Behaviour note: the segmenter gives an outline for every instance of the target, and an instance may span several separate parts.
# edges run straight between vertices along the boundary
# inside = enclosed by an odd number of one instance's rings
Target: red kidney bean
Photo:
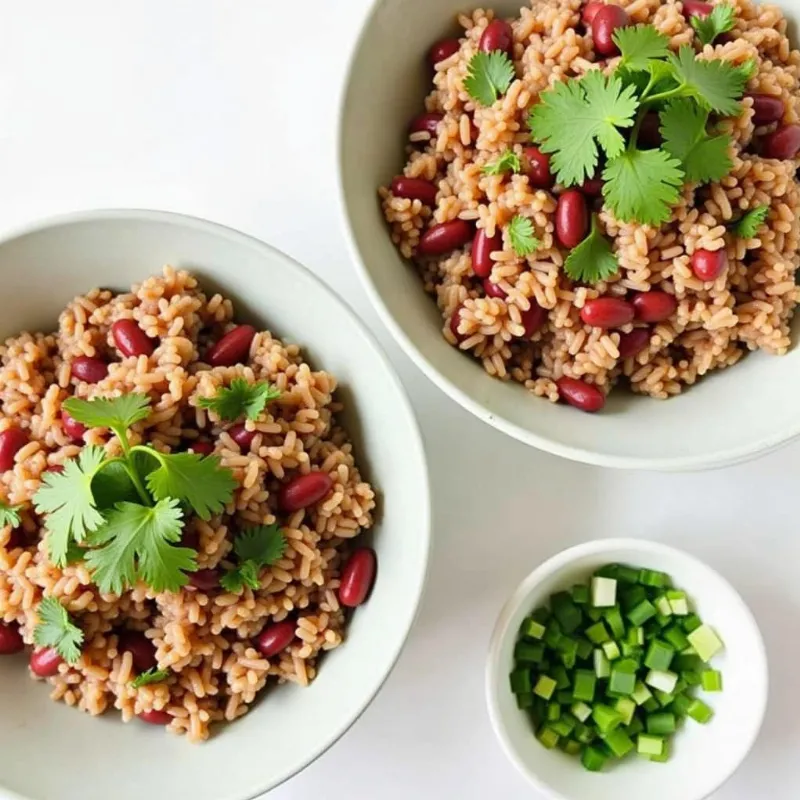
[[[753,112],[753,121],[755,125],[765,125],[780,121],[785,113],[785,105],[782,99],[779,97],[763,94],[750,94],[745,96],[751,97]]]
[[[707,2],[703,2],[700,0],[683,0],[683,14],[686,18],[695,16],[701,18],[705,18],[711,13],[713,6]]]
[[[586,302],[580,312],[580,316],[583,322],[592,326],[605,329],[620,327],[629,323],[634,319],[634,309],[632,305],[623,299],[614,297],[601,297]]]
[[[207,592],[211,591],[219,587],[219,572],[215,569],[201,569],[188,574],[189,581],[189,585],[200,591]],[[197,544],[192,548],[197,550]]]
[[[55,649],[51,648],[45,648],[32,651],[29,661],[29,665],[32,672],[39,677],[49,677],[57,674],[59,665],[64,661]]]
[[[279,497],[279,504],[284,511],[292,512],[315,504],[329,493],[333,485],[333,481],[327,473],[316,471],[296,476],[281,486]]]
[[[228,431],[228,433],[238,446],[243,453],[248,452],[257,432],[254,430],[247,430],[244,424],[238,424],[231,427]]]
[[[488,278],[483,281],[483,287],[486,295],[493,298],[499,299],[503,299],[507,297],[506,292],[501,288],[499,284],[493,282]]]
[[[659,147],[663,141],[660,130],[660,122],[658,114],[654,112],[648,112],[644,117],[641,125],[637,142],[640,148],[646,149]]]
[[[61,416],[62,427],[64,431],[74,442],[78,443],[82,442],[85,433],[87,429],[83,424],[71,417],[67,411],[63,410],[62,409]]]
[[[594,18],[597,13],[605,4],[604,2],[600,2],[597,0],[592,0],[583,7],[581,17],[581,21],[587,26],[591,26]]]
[[[295,637],[295,623],[285,620],[280,622],[269,624],[265,627],[256,639],[256,645],[259,652],[267,658],[271,658],[284,650],[291,644]]]
[[[422,179],[399,176],[393,179],[391,186],[391,191],[394,196],[413,200],[418,199],[424,204],[433,207],[436,203],[437,188],[432,182]]]
[[[28,432],[22,428],[12,427],[0,433],[0,472],[13,469],[17,452],[25,446],[29,440]]]
[[[113,324],[111,330],[116,347],[125,357],[145,355],[151,356],[155,347],[155,341],[149,337],[145,333],[133,319],[121,319]]]
[[[445,39],[435,43],[430,49],[428,56],[429,63],[434,67],[440,62],[455,54],[460,49],[460,43],[458,39]]]
[[[580,191],[585,195],[592,198],[601,197],[604,183],[601,177],[594,177],[592,178],[586,179],[580,187]]]
[[[465,339],[466,337],[457,330],[460,323],[462,306],[458,306],[451,315],[449,325],[451,331],[456,339],[459,343]]]
[[[637,328],[627,333],[620,334],[620,341],[618,347],[620,358],[624,359],[632,357],[648,346],[650,340],[651,332],[649,328]]]
[[[200,536],[198,531],[186,528],[184,528],[179,542],[180,546],[198,550],[200,542]],[[196,572],[189,575],[191,584],[191,576],[203,570],[199,570]]]
[[[655,323],[668,319],[675,311],[677,307],[677,301],[675,297],[667,292],[657,291],[637,293],[631,301],[636,314],[636,318],[644,322]]]
[[[530,146],[523,149],[523,160],[525,172],[528,176],[530,185],[536,188],[550,189],[556,181],[550,170],[550,157],[535,146]]]
[[[211,455],[214,451],[214,445],[210,442],[203,440],[198,440],[190,443],[187,449],[194,452],[196,454],[203,456]]]
[[[495,19],[487,26],[482,35],[479,44],[479,49],[484,52],[503,51],[510,55],[513,53],[513,33],[510,25],[503,20]]]
[[[503,247],[502,236],[499,231],[492,237],[488,237],[484,229],[478,229],[473,240],[472,251],[472,266],[474,274],[480,278],[488,278],[491,272],[494,263],[491,258],[491,253],[502,250]]]
[[[81,356],[74,358],[71,364],[71,374],[79,380],[88,383],[97,383],[104,379],[108,373],[108,367],[107,363],[98,358],[86,356]]]
[[[796,124],[792,124],[779,127],[773,132],[765,136],[762,141],[762,155],[768,158],[773,158],[783,160],[794,159],[800,149],[800,125]]]
[[[535,300],[530,299],[531,306],[529,310],[521,313],[521,318],[522,324],[525,330],[524,337],[529,338],[536,332],[543,327],[547,320],[548,313],[546,309],[542,308]]]
[[[412,120],[409,126],[409,133],[428,132],[432,137],[436,137],[438,133],[438,127],[443,118],[442,114],[430,112],[432,113],[424,113],[419,115]]]
[[[613,5],[605,5],[596,11],[591,23],[592,34],[595,50],[599,55],[607,57],[618,55],[620,51],[613,39],[614,32],[619,28],[627,27],[631,22],[626,11],[619,6]]]
[[[18,529],[13,529],[10,533],[8,540],[5,546],[6,550],[10,551],[16,548],[23,547],[25,544],[25,539],[22,532]],[[2,646],[0,643],[0,654],[2,654]],[[0,639],[2,638],[2,634],[0,631]]]
[[[248,357],[250,346],[256,333],[255,328],[250,325],[238,325],[226,334],[210,348],[206,356],[207,363],[213,367],[226,366],[231,366],[238,363],[242,363]]]
[[[570,189],[563,192],[558,199],[555,217],[555,225],[557,237],[563,246],[571,248],[575,247],[584,239],[588,232],[589,220],[589,215],[585,197],[578,190]]]
[[[560,398],[569,404],[586,412],[595,412],[603,408],[605,404],[605,396],[602,391],[595,386],[574,378],[564,376],[556,382]]]
[[[727,256],[724,249],[713,251],[701,249],[695,251],[691,258],[691,267],[695,276],[701,280],[706,281],[714,281],[723,272],[727,265]]]
[[[146,723],[156,725],[167,725],[172,721],[173,717],[166,711],[153,709],[145,712],[140,712],[137,716],[137,718]]]
[[[20,652],[24,649],[24,642],[17,626],[12,624],[0,623],[0,655],[8,655]]]
[[[437,224],[428,229],[420,239],[418,250],[421,255],[427,256],[444,254],[463,246],[472,238],[473,232],[472,226],[464,220],[456,219],[451,221]]]
[[[119,650],[123,652],[130,652],[132,657],[133,665],[138,672],[143,672],[157,667],[157,661],[155,647],[150,639],[147,638],[143,633],[134,631],[123,631],[119,637]]]
[[[362,547],[354,551],[343,568],[338,594],[340,603],[346,607],[353,608],[362,604],[367,598],[375,579],[377,563],[375,552],[371,548]]]

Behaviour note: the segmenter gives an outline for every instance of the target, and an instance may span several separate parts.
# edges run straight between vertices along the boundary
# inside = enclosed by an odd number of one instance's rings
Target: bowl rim
[[[314,283],[342,312],[358,330],[366,343],[384,367],[408,422],[412,435],[406,445],[421,469],[420,482],[425,494],[419,500],[421,524],[417,526],[418,534],[424,538],[424,566],[413,588],[414,605],[398,643],[391,655],[389,666],[384,676],[353,710],[344,722],[319,746],[302,759],[302,763],[278,774],[277,778],[241,800],[255,800],[303,771],[327,751],[349,731],[375,699],[394,670],[418,617],[430,574],[432,545],[432,507],[430,473],[420,427],[413,405],[394,367],[380,343],[346,300],[318,276],[298,261],[277,248],[255,237],[230,227],[201,217],[156,209],[114,207],[82,210],[49,216],[0,231],[0,249],[15,240],[53,228],[78,224],[109,221],[158,222],[206,232],[251,248],[270,258],[282,261],[288,268],[300,272],[304,279]]]
[[[498,701],[501,682],[500,645],[511,618],[534,587],[577,559],[589,555],[600,554],[607,551],[629,549],[653,555],[680,559],[716,576],[732,593],[739,604],[742,618],[751,627],[755,637],[756,650],[752,659],[759,661],[759,670],[763,677],[761,694],[758,700],[757,723],[747,735],[741,756],[730,771],[706,794],[691,800],[703,800],[709,797],[733,777],[752,749],[760,733],[765,715],[769,693],[769,679],[768,658],[763,636],[753,613],[734,585],[709,564],[685,550],[652,540],[628,538],[605,538],[577,544],[555,554],[540,564],[522,580],[504,604],[493,629],[488,646],[484,675],[485,698],[492,729],[506,756],[526,779],[553,800],[575,800],[559,793],[529,770],[516,754],[500,714]]]
[[[624,469],[672,472],[701,470],[734,465],[767,453],[800,436],[800,417],[793,427],[762,437],[756,444],[731,446],[721,450],[695,456],[647,457],[616,455],[565,444],[521,427],[474,399],[455,382],[444,375],[412,340],[391,312],[375,285],[358,246],[344,186],[345,125],[348,105],[351,101],[351,87],[358,57],[369,36],[371,28],[386,0],[373,0],[363,20],[349,52],[337,105],[336,152],[338,204],[347,247],[362,285],[381,320],[405,352],[432,383],[468,412],[486,424],[525,444],[564,458],[597,466]],[[466,356],[454,348],[449,348],[448,358]],[[429,300],[420,287],[420,301]],[[485,375],[484,380],[492,380],[491,376]]]

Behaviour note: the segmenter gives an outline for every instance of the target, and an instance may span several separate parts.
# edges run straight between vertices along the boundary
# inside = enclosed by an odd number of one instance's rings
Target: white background
[[[482,695],[485,646],[500,606],[522,577],[542,559],[573,543],[611,534],[657,538],[693,551],[733,581],[756,613],[769,649],[772,690],[764,731],[749,759],[714,800],[788,800],[799,796],[795,780],[800,774],[800,580],[800,538],[797,534],[799,444],[751,464],[713,473],[678,475],[611,472],[566,462],[524,447],[475,421],[430,384],[394,345],[369,306],[346,254],[337,202],[334,144],[338,100],[346,59],[370,0],[71,0],[0,0],[0,233],[49,214],[94,207],[150,207],[186,212],[230,225],[278,246],[319,274],[353,304],[390,353],[420,415],[433,479],[435,541],[428,591],[417,626],[388,684],[354,728],[318,762],[270,795],[270,800],[405,800],[409,798],[540,800],[505,759],[491,732]]]

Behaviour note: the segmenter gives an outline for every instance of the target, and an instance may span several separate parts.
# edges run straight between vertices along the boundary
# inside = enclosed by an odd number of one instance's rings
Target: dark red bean
[[[604,183],[601,177],[593,177],[595,178],[586,179],[580,187],[580,191],[585,195],[592,198],[601,197]]]
[[[503,299],[507,297],[506,292],[501,288],[499,284],[493,282],[488,278],[483,281],[483,287],[487,296],[498,299]]]
[[[374,583],[377,564],[376,554],[372,549],[363,547],[357,549],[353,552],[342,570],[341,580],[338,593],[340,603],[346,607],[353,608],[362,604],[367,598]]]
[[[627,12],[619,6],[613,5],[605,5],[596,11],[591,23],[592,34],[595,51],[600,55],[606,57],[614,56],[619,54],[619,50],[613,39],[613,35],[616,30],[627,26],[631,23]]]
[[[420,254],[425,256],[442,255],[463,246],[472,238],[473,232],[472,226],[464,220],[456,219],[451,221],[437,224],[428,229],[420,240],[418,250]]]
[[[119,637],[119,650],[123,652],[130,652],[131,654],[134,668],[139,672],[143,672],[157,667],[157,661],[155,647],[152,641],[145,636],[144,633],[135,631],[123,631]]]
[[[212,442],[202,440],[199,440],[191,442],[187,449],[201,456],[207,456],[212,454],[215,448]]]
[[[226,334],[215,344],[209,350],[206,356],[207,363],[213,367],[226,366],[231,366],[238,363],[242,363],[248,358],[250,346],[256,333],[255,328],[249,325],[238,325]]]
[[[560,398],[569,404],[586,412],[597,412],[605,406],[605,396],[602,391],[595,386],[580,380],[564,376],[556,382]]]
[[[61,417],[62,427],[64,431],[74,442],[78,443],[82,442],[85,433],[87,429],[83,424],[71,417],[68,412],[64,410],[61,413]]]
[[[753,121],[755,125],[764,125],[778,122],[783,118],[785,111],[785,105],[782,98],[764,94],[751,94],[746,96],[750,97],[752,101],[753,115]]]
[[[658,114],[654,112],[648,112],[644,117],[641,125],[637,142],[638,146],[643,149],[659,147],[663,141],[660,130],[660,122]]]
[[[209,592],[219,587],[219,572],[215,569],[201,569],[189,574],[189,585],[203,592]]]
[[[438,133],[438,127],[443,118],[442,114],[430,112],[432,113],[424,113],[414,118],[409,125],[409,133],[428,132],[432,137],[436,137]]]
[[[664,321],[674,314],[677,307],[677,301],[675,297],[667,292],[657,291],[637,293],[632,300],[632,304],[635,311],[636,318],[644,322],[653,323]]]
[[[25,446],[29,440],[28,432],[21,428],[13,427],[7,429],[0,434],[0,472],[12,469],[14,466],[16,453]]]
[[[255,430],[247,430],[244,424],[238,424],[231,427],[228,431],[228,433],[238,446],[243,453],[249,452],[252,443],[257,433]]]
[[[257,648],[261,654],[268,658],[275,656],[284,650],[291,644],[295,637],[295,623],[285,620],[280,622],[267,625],[258,636],[256,640],[256,644]]]
[[[137,718],[146,723],[154,725],[167,725],[172,721],[173,717],[166,711],[153,709],[145,712],[140,712],[137,716]]]
[[[144,355],[151,356],[157,344],[149,337],[145,333],[133,319],[122,319],[113,324],[111,330],[115,345],[122,355],[127,357]]]
[[[391,186],[391,191],[394,196],[414,200],[419,200],[424,204],[433,207],[436,203],[437,188],[432,182],[422,179],[399,176],[393,179]]]
[[[550,189],[554,184],[555,180],[550,169],[550,157],[535,146],[530,146],[523,149],[523,164],[525,172],[528,176],[530,185],[536,188]]]
[[[510,25],[503,20],[495,19],[487,26],[482,35],[479,44],[479,49],[484,52],[503,51],[512,56],[513,48],[513,33]]]
[[[581,320],[590,326],[606,329],[620,327],[634,321],[634,307],[624,299],[613,297],[601,297],[586,302],[580,312]]]
[[[691,258],[691,267],[693,272],[698,279],[705,281],[714,281],[723,272],[727,265],[727,256],[724,249],[713,251],[701,249],[695,251]]]
[[[64,661],[54,648],[45,648],[32,651],[29,661],[29,665],[32,672],[39,677],[49,677],[57,674],[59,665]]]
[[[544,326],[547,320],[548,315],[548,311],[540,306],[535,300],[530,299],[531,306],[529,310],[521,313],[521,318],[522,324],[525,330],[524,337],[529,338]]]
[[[445,39],[435,43],[430,49],[428,56],[429,63],[434,67],[440,62],[455,54],[460,48],[460,43],[458,39]]]
[[[790,124],[778,128],[773,132],[765,136],[762,141],[762,153],[765,157],[786,160],[794,159],[800,149],[800,125],[796,124]]]
[[[198,551],[200,542],[200,535],[197,530],[184,528],[179,542],[180,546],[190,548]],[[191,582],[191,575],[197,575],[198,572],[202,572],[204,570],[197,570],[199,571],[190,574],[190,584]]]
[[[76,379],[89,383],[96,383],[101,381],[108,375],[108,364],[98,358],[85,356],[80,356],[73,359],[71,366],[71,373]]]
[[[600,2],[596,0],[592,0],[583,7],[581,19],[585,26],[591,26],[594,18],[597,13],[605,4],[604,2]]]
[[[17,626],[13,624],[0,623],[0,655],[9,655],[21,652],[24,648],[24,642]]]
[[[683,0],[683,15],[688,18],[695,16],[701,18],[705,18],[711,13],[713,6],[707,2],[703,2],[700,0]]]
[[[557,237],[563,246],[571,248],[575,247],[584,239],[588,232],[589,222],[589,215],[585,197],[579,190],[570,189],[565,191],[559,196],[555,216],[555,225]]]
[[[279,504],[284,511],[292,512],[313,505],[325,497],[330,491],[333,485],[333,481],[327,473],[316,471],[305,474],[297,475],[288,482],[281,486],[279,497]]]
[[[627,333],[621,334],[618,348],[621,359],[631,358],[648,346],[651,336],[651,332],[649,328],[637,328]]]
[[[25,546],[25,539],[23,533],[20,529],[13,529],[10,533],[8,540],[6,543],[5,548],[9,552],[14,549]],[[2,654],[2,650],[0,648],[0,654]],[[0,632],[0,638],[3,636]]]
[[[459,333],[458,328],[461,318],[461,313],[462,307],[460,306],[455,309],[450,318],[449,325],[451,331],[456,339],[459,343],[466,338],[463,334]]]
[[[488,278],[491,272],[494,263],[491,258],[491,253],[502,250],[503,246],[502,235],[499,231],[492,237],[488,237],[484,229],[478,229],[473,240],[472,251],[472,266],[474,274],[480,278]]]

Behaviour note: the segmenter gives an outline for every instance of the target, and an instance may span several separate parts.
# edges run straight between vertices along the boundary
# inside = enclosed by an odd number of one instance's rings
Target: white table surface
[[[681,546],[703,558],[734,582],[756,614],[769,650],[772,690],[765,726],[751,756],[714,800],[787,800],[800,796],[800,635],[800,539],[797,516],[799,443],[753,463],[722,471],[682,475],[613,472],[575,464],[526,448],[474,420],[428,382],[391,340],[368,303],[350,263],[341,234],[335,188],[334,137],[338,99],[345,61],[370,0],[71,0],[2,0],[0,20],[0,234],[50,214],[92,207],[150,207],[186,212],[233,226],[278,246],[318,273],[353,304],[385,346],[410,393],[423,427],[433,480],[435,541],[427,596],[406,649],[384,689],[353,729],[313,766],[269,795],[271,800],[406,800],[410,798],[540,800],[505,759],[491,732],[484,704],[483,671],[486,642],[501,604],[522,577],[541,560],[564,547],[591,538],[616,535],[649,537]]]

